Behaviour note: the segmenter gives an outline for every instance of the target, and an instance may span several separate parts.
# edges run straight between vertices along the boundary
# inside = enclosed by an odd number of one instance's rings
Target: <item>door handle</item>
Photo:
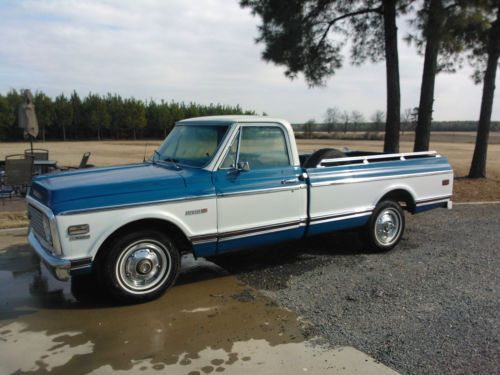
[[[291,184],[296,183],[300,180],[297,178],[293,178],[289,179],[285,179],[281,181],[281,184]]]

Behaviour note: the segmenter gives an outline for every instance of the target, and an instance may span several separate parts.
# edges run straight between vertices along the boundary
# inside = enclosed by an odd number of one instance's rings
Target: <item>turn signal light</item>
[[[87,224],[84,224],[80,225],[75,225],[68,227],[67,232],[70,236],[79,235],[87,234],[89,231],[89,225]]]
[[[444,179],[446,180],[442,180],[442,186],[446,186],[449,185],[450,181],[449,179]]]

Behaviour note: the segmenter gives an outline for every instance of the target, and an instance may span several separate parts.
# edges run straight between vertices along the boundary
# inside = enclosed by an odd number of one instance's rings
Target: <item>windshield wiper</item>
[[[164,161],[171,162],[175,164],[176,164],[180,161],[178,159],[170,158],[166,158],[162,160]]]
[[[169,162],[173,164],[175,169],[178,170],[182,169],[181,168],[177,163],[179,162],[179,159],[177,159],[168,157],[163,159],[162,160],[162,161]]]
[[[180,169],[180,167],[177,163],[179,162],[179,160],[174,158],[169,157],[165,158],[162,159],[162,155],[156,150],[154,150],[154,155],[152,159],[152,163],[154,164],[157,162],[155,161],[160,161],[173,163],[175,168],[178,169]],[[157,156],[157,158],[154,157]]]
[[[159,160],[160,160],[161,156],[161,154],[156,150],[154,150],[154,154],[152,158],[152,163],[155,164],[155,155],[157,155]]]

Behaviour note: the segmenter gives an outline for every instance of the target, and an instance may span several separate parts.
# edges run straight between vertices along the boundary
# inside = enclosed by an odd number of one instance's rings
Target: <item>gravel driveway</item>
[[[500,205],[457,206],[453,211],[437,210],[415,216],[407,215],[407,228],[402,242],[391,252],[380,254],[367,254],[353,233],[324,236],[298,244],[287,245],[254,253],[241,254],[217,261],[244,281],[257,288],[283,306],[293,310],[313,323],[313,333],[322,336],[331,345],[349,345],[360,349],[403,374],[444,374],[455,373],[496,374],[500,372],[500,299],[499,284],[500,256]]]

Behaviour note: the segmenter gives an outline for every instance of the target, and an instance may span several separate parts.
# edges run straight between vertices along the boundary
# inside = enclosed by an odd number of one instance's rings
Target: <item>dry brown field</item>
[[[496,142],[489,145],[487,171],[488,179],[470,180],[464,178],[467,174],[473,152],[474,144],[469,141],[473,134],[456,133],[454,137],[452,133],[446,133],[447,141],[443,141],[444,135],[435,136],[430,148],[448,157],[455,173],[454,201],[500,201],[500,144]],[[146,151],[146,157],[152,154],[154,149],[162,142],[158,141],[83,141],[55,142],[36,142],[35,147],[49,149],[49,159],[56,160],[59,166],[77,166],[84,152],[91,151],[89,163],[99,166],[105,166],[141,162]],[[297,143],[300,151],[304,152],[326,147],[347,147],[358,150],[381,151],[383,141],[356,140],[316,139],[299,139]],[[20,153],[29,145],[25,142],[17,142],[13,143],[0,143],[0,160],[4,159],[5,155]],[[408,152],[412,150],[412,141],[402,140],[401,145],[401,152]],[[494,133],[494,140],[498,135]]]
[[[382,140],[384,135],[382,132],[365,132],[367,131],[350,132],[344,133],[340,131],[329,133],[325,131],[314,132],[312,136],[313,139],[330,139],[357,140],[368,140],[372,137],[371,139],[378,139]],[[476,137],[476,132],[450,132],[436,131],[432,133],[432,139],[434,142],[445,143],[475,143]],[[414,142],[415,132],[406,132],[400,135],[401,142]],[[500,144],[500,132],[491,132],[489,138],[489,144]],[[300,138],[301,134],[299,131],[298,135]]]
[[[500,201],[500,144],[490,144],[488,148],[487,173],[487,179],[471,180],[466,178],[472,158],[474,147],[474,143],[450,142],[438,142],[432,141],[430,147],[430,149],[448,157],[455,173],[454,192],[453,200],[459,202],[490,201]],[[301,151],[312,150],[325,147],[335,147],[339,148],[346,147],[357,150],[377,151],[381,151],[383,146],[383,141],[340,140],[307,140],[298,140],[298,144]],[[413,142],[401,141],[400,146],[400,152],[412,152]]]

